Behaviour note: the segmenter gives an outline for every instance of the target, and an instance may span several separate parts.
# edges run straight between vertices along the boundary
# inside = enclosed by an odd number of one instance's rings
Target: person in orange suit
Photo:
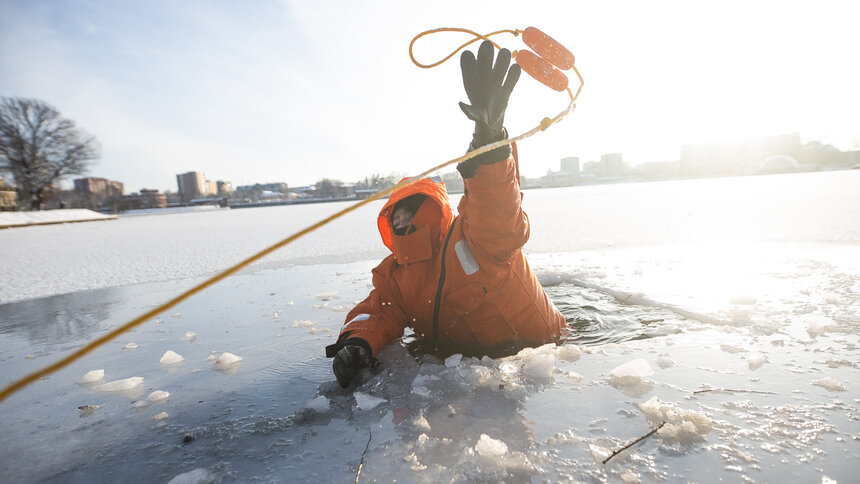
[[[458,206],[458,216],[454,217],[445,187],[441,180],[426,178],[394,192],[379,213],[378,228],[384,244],[393,252],[372,270],[374,290],[349,312],[336,343],[326,347],[326,356],[334,358],[333,371],[340,385],[346,389],[358,371],[373,364],[380,349],[403,335],[405,326],[411,327],[419,337],[437,343],[465,343],[487,348],[508,344],[519,346],[537,345],[556,340],[565,326],[565,320],[547,296],[528,264],[522,250],[530,235],[528,216],[522,210],[516,147],[506,146],[477,156],[460,164],[457,168],[464,180],[465,191]],[[507,137],[503,122],[509,97],[520,75],[520,65],[510,65],[511,53],[503,48],[493,64],[494,50],[492,43],[485,41],[479,48],[477,58],[468,50],[460,57],[464,85],[470,104],[460,103],[461,110],[476,124],[469,151]]]

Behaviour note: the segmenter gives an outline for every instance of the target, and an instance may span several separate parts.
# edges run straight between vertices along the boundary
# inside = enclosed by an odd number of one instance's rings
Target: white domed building
[[[801,165],[792,157],[787,155],[775,155],[767,158],[761,165],[758,170],[758,173],[763,174],[789,173],[802,171]]]

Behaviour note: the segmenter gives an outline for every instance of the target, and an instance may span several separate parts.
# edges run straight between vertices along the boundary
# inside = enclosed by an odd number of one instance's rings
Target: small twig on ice
[[[649,437],[655,433],[661,428],[663,427],[666,422],[662,421],[658,426],[646,434],[627,444],[623,447],[612,452],[612,454],[602,461],[604,465],[610,460],[617,455],[641,441]]]
[[[701,393],[714,392],[740,393],[772,394],[771,395],[777,394],[775,392],[763,391],[752,390],[740,389],[735,389],[713,388],[698,390],[693,392],[693,396]]]
[[[368,428],[369,434],[368,440],[366,446],[362,454],[360,463],[358,467],[354,483],[357,484],[359,479],[360,475],[364,462],[365,456],[369,448],[370,443],[372,438],[372,431]]]

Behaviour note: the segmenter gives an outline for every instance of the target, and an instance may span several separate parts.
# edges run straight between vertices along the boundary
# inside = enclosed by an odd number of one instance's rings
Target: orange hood
[[[433,248],[440,243],[453,220],[453,215],[445,185],[438,177],[421,179],[413,184],[395,191],[389,198],[379,213],[378,220],[378,229],[383,242],[400,259],[402,251],[395,248],[395,238],[391,221],[391,213],[396,203],[415,194],[423,194],[427,196],[413,218],[413,224],[418,231],[414,234],[396,238],[402,240],[410,239],[414,235],[425,234],[421,237],[426,240],[429,234],[429,240]]]

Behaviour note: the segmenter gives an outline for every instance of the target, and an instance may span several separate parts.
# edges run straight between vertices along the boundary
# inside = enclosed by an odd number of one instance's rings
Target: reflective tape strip
[[[456,243],[454,248],[460,263],[466,275],[471,275],[477,272],[480,268],[469,247],[465,240],[461,240]]]
[[[354,322],[367,320],[370,318],[370,314],[363,313],[357,315],[343,326],[345,328]]]

